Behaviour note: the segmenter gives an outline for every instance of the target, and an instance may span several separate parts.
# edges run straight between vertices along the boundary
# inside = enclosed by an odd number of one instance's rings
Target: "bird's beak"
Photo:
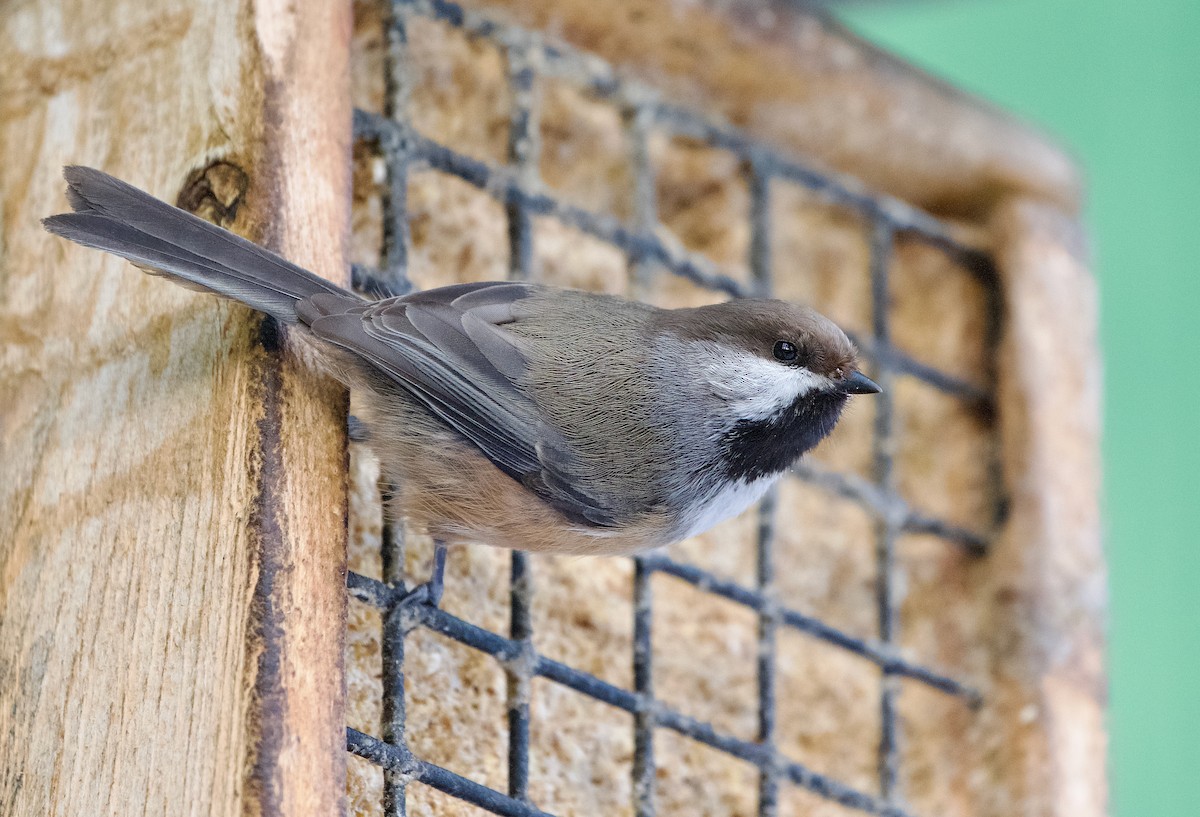
[[[882,392],[882,388],[872,380],[861,373],[862,372],[855,371],[841,381],[840,386],[841,391],[847,394],[876,394]]]

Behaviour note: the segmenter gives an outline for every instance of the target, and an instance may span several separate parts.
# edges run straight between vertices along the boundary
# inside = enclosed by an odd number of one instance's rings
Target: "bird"
[[[692,308],[666,309],[619,297],[520,281],[465,283],[370,301],[323,279],[267,250],[96,169],[72,165],[63,170],[72,212],[43,219],[47,231],[82,245],[113,253],[154,274],[243,303],[286,326],[288,336],[312,347],[325,370],[359,395],[360,415],[385,479],[397,487],[389,513],[425,528],[438,542],[477,543],[543,553],[631,555],[684,540],[746,510],[834,428],[850,397],[882,390],[860,370],[857,348],[834,322],[806,306],[775,300],[746,298]]]

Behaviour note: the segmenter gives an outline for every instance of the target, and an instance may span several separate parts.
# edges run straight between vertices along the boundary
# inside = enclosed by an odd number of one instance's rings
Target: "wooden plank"
[[[338,814],[344,809],[346,759],[343,666],[345,607],[347,454],[344,421],[348,407],[345,390],[328,380],[316,391],[310,369],[264,336],[264,344],[281,367],[268,372],[267,411],[260,425],[264,454],[257,521],[262,566],[255,593],[256,635],[260,645],[256,683],[255,751],[250,784],[257,802],[248,803],[248,814]],[[283,0],[261,0],[254,8],[264,73],[264,105],[261,171],[267,191],[265,243],[303,266],[348,286],[346,247],[349,233],[350,193],[350,131],[349,56],[351,4],[332,0],[297,5]]]
[[[997,210],[992,222],[1004,285],[1007,322],[1001,360],[1000,407],[1006,481],[1011,493],[1011,510],[1005,533],[989,556],[990,590],[996,606],[990,633],[995,660],[995,688],[989,693],[989,708],[995,716],[994,759],[1020,797],[1021,813],[1057,817],[1100,817],[1108,811],[1105,718],[1107,687],[1105,667],[1106,576],[1098,498],[1100,493],[1101,370],[1098,349],[1098,296],[1078,223],[1054,207],[1027,197],[1013,197]]]
[[[69,161],[96,165],[172,201],[187,187],[201,213],[223,212],[238,231],[265,240],[321,274],[340,279],[347,219],[348,94],[344,91],[349,9],[331,1],[288,11],[279,3],[114,1],[86,4],[52,1],[5,7],[0,60],[0,210],[3,216],[0,297],[0,669],[0,813],[18,815],[101,813],[142,814],[336,813],[340,806],[344,757],[340,674],[344,555],[344,393],[315,379],[248,310],[142,275],[122,262],[57,240],[41,231],[38,218],[65,209],[59,168]],[[197,196],[194,173],[218,158],[245,173],[246,190],[216,182],[215,196]]]

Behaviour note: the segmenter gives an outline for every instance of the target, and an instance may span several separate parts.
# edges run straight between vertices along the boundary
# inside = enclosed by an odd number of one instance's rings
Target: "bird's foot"
[[[426,590],[426,596],[425,603],[433,607],[438,607],[442,598],[444,587],[444,578],[447,550],[445,544],[435,539],[435,547],[430,579],[424,586]]]
[[[436,539],[430,577],[427,581],[412,588],[406,592],[396,601],[399,605],[407,607],[424,605],[429,607],[438,608],[443,595],[444,585],[444,576],[447,550],[445,545]]]
[[[348,437],[351,442],[360,443],[367,442],[370,437],[369,427],[360,419],[353,415],[349,415],[347,419],[347,431]]]

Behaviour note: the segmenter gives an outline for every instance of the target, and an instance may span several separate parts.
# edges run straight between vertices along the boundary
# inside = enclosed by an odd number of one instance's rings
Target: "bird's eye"
[[[796,360],[798,356],[798,349],[793,343],[783,340],[775,342],[773,353],[775,358],[783,362],[792,362]]]

